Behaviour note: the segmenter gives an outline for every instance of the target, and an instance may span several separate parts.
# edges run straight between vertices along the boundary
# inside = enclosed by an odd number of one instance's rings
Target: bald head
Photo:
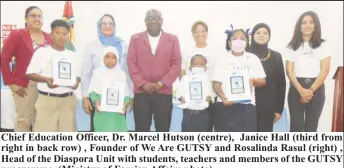
[[[155,9],[151,9],[146,12],[146,17],[145,15],[146,18],[150,16],[154,15],[162,17],[161,12]]]
[[[149,34],[150,35],[154,37],[159,36],[159,34],[160,34],[163,21],[162,17],[161,12],[155,9],[151,9],[146,12],[146,14],[145,21],[147,29],[147,30]]]

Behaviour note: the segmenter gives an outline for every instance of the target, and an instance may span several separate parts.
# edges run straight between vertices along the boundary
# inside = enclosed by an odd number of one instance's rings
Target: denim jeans
[[[210,117],[209,116],[208,109],[200,110],[196,110],[184,109],[183,112],[182,131],[183,132],[208,132],[209,126]]]

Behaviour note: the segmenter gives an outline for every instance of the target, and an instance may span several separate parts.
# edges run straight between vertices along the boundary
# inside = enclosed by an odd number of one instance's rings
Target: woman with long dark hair
[[[283,111],[284,107],[286,86],[286,82],[283,61],[280,53],[269,48],[268,46],[271,36],[271,32],[270,28],[266,23],[260,23],[255,25],[252,31],[251,38],[251,45],[249,51],[256,55],[260,60],[262,64],[267,77],[266,78],[266,85],[262,87],[256,88],[255,92],[256,102],[257,117],[258,127],[258,132],[273,132],[273,124],[279,120]]]
[[[41,9],[35,6],[31,6],[25,10],[25,28],[12,31],[2,49],[1,54],[2,71],[4,80],[4,84],[9,86],[12,90],[16,108],[16,113],[15,132],[28,132],[34,122],[36,111],[34,106],[38,96],[37,83],[26,78],[26,70],[31,60],[33,54],[38,48],[50,46],[51,42],[51,38],[49,34],[42,31],[43,19],[43,14]],[[11,71],[10,64],[13,56],[15,59],[15,67]]]
[[[286,69],[288,77],[290,81],[290,86],[288,96],[288,102],[290,114],[290,132],[317,132],[318,122],[321,115],[325,100],[325,89],[324,82],[329,72],[330,66],[330,51],[328,44],[321,38],[321,27],[318,15],[314,11],[309,11],[302,14],[297,21],[295,27],[293,36],[287,47],[290,49],[287,56]]]

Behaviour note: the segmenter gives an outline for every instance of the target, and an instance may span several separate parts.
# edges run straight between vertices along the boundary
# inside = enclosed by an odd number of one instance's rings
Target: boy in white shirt
[[[81,73],[80,71],[80,67],[77,62],[76,54],[73,52],[65,49],[65,45],[67,41],[70,29],[70,25],[64,20],[56,20],[51,23],[51,31],[52,43],[51,47],[39,48],[34,54],[26,72],[28,79],[39,83],[37,86],[39,93],[38,98],[35,104],[36,111],[37,111],[35,124],[32,131],[39,132],[76,132],[76,111],[77,99],[73,92],[79,86]],[[53,72],[59,70],[52,62],[55,59],[66,59],[71,62],[70,76],[73,77],[72,73],[76,72],[76,83],[73,87],[61,86],[54,84]],[[74,67],[76,70],[72,71]]]
[[[197,54],[191,58],[190,69],[191,74],[184,75],[181,80],[180,87],[176,95],[178,99],[182,104],[179,108],[183,108],[182,132],[207,132],[209,127],[210,119],[208,111],[209,103],[212,103],[211,96],[212,90],[210,81],[209,76],[206,69],[207,59],[203,55]],[[196,87],[193,87],[190,81],[195,80]],[[199,100],[192,101],[188,101],[193,99],[192,95]],[[189,93],[193,90],[195,93],[193,94]],[[199,81],[201,81],[201,86]],[[188,89],[188,91],[185,90]]]

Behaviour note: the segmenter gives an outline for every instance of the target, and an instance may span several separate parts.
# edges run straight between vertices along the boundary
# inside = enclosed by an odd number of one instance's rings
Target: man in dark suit
[[[172,100],[172,93],[173,89],[172,85],[179,75],[181,67],[181,56],[179,42],[178,38],[174,35],[165,32],[161,29],[163,21],[160,11],[153,9],[146,12],[145,22],[147,29],[146,31],[132,35],[130,42],[128,54],[128,61],[129,73],[134,85],[134,111],[135,131],[142,132],[149,132],[152,120],[152,115],[154,114],[155,127],[157,132],[169,132],[173,107]]]

